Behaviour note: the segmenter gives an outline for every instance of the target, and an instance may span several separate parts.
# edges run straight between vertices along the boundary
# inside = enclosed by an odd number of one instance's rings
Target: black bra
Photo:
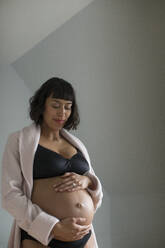
[[[33,172],[33,179],[37,179],[53,177],[62,175],[67,172],[74,172],[78,174],[83,174],[89,170],[89,165],[81,152],[78,149],[76,154],[74,155],[69,159],[68,159],[57,153],[53,151],[38,144],[34,159]]]

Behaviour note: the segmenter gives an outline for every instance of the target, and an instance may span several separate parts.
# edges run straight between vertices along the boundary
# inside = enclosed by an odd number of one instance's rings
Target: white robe
[[[20,248],[20,228],[26,230],[29,234],[38,240],[43,244],[47,246],[51,239],[50,233],[53,227],[59,220],[55,217],[50,215],[42,210],[39,206],[31,202],[31,197],[33,185],[33,163],[34,157],[40,138],[40,126],[37,127],[33,122],[30,126],[25,127],[21,130],[13,133],[9,135],[2,159],[2,176],[1,180],[2,184],[1,191],[2,201],[2,207],[8,211],[14,218],[14,221],[12,227],[8,244],[8,248]],[[77,138],[66,130],[62,128],[61,133],[70,143],[81,151],[88,162],[90,167],[90,171],[84,174],[88,175],[91,178],[96,188],[95,190],[87,189],[92,198],[96,203],[96,210],[101,204],[103,195],[100,181],[96,176],[91,166],[88,153],[82,142]],[[98,248],[94,230],[92,225],[92,229],[95,239],[95,248]]]

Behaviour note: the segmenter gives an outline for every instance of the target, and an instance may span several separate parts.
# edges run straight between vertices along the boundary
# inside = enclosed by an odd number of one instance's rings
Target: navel
[[[76,207],[81,208],[83,207],[81,203],[77,202],[79,203],[76,203]]]

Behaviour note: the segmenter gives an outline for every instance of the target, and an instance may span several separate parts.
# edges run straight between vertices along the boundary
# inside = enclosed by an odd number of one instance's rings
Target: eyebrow
[[[55,102],[60,103],[61,103],[61,102],[55,99],[52,99],[53,103],[55,100]],[[66,102],[66,104],[73,104],[71,103],[73,102],[70,101]]]

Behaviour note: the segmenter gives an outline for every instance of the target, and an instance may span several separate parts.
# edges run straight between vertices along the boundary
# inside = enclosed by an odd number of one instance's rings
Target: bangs
[[[66,100],[74,102],[73,101],[74,97],[72,96],[74,95],[69,92],[65,91],[66,92],[62,91],[59,91],[59,89],[57,90],[52,92],[52,98],[56,98]]]
[[[74,100],[74,93],[72,87],[70,87],[70,85],[65,84],[65,85],[61,83],[61,84],[58,85],[58,87],[54,86],[56,87],[52,87],[54,88],[50,90],[50,94],[48,95],[52,95],[52,98],[57,98],[66,100],[71,101],[73,102]]]

